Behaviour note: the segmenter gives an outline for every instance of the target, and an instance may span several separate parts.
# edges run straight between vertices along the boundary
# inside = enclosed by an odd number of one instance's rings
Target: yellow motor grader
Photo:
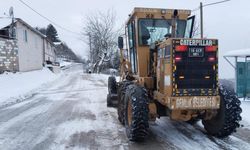
[[[239,122],[241,119],[240,112],[241,114],[240,102],[233,92],[227,86],[219,84],[218,71],[218,39],[193,39],[193,30],[195,16],[191,16],[191,10],[169,9],[141,8],[135,8],[126,23],[125,37],[119,37],[118,42],[121,56],[120,61],[120,80],[118,83],[113,75],[108,78],[108,86],[109,92],[107,96],[107,105],[117,107],[118,111],[118,119],[126,128],[126,133],[130,141],[139,141],[144,140],[148,133],[149,121],[153,121],[163,116],[169,116],[169,119],[194,123],[201,119],[207,133],[221,138],[226,137],[233,133],[239,126]]]

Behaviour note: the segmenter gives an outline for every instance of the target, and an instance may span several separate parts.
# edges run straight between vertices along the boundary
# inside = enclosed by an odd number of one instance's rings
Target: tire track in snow
[[[69,116],[68,120],[73,117],[67,114],[71,113],[73,105],[71,108],[72,102],[63,100],[68,98],[72,95],[66,92],[63,96],[59,96],[60,100],[55,103],[52,102],[54,101],[53,96],[44,98],[42,94],[41,95],[37,94],[38,99],[33,99],[32,102],[24,105],[19,108],[2,110],[4,111],[0,114],[6,115],[6,120],[0,128],[1,138],[0,147],[4,147],[4,149],[31,149],[37,142],[37,140],[41,140],[45,136],[51,137],[50,133],[52,128],[58,124],[65,121],[65,116]],[[74,80],[69,81],[67,86],[63,86],[65,91],[69,91],[74,88],[74,84],[70,83],[76,83],[78,78],[73,78]],[[77,119],[80,116],[76,116]],[[57,121],[56,118],[60,118]],[[43,132],[39,131],[42,130]]]
[[[219,139],[206,134],[206,133],[203,128],[199,125],[197,125],[193,126],[187,123],[183,122],[172,121],[167,118],[162,118],[157,120],[155,125],[151,127],[152,132],[157,136],[161,137],[164,141],[169,142],[176,146],[179,149],[184,150],[195,149],[216,150],[224,149],[227,150],[236,150],[234,149],[246,150],[250,149],[250,144],[238,138],[237,138],[233,135],[225,139]]]
[[[239,132],[228,138],[223,140],[206,135],[204,129],[199,125],[192,126],[186,123],[180,122],[175,122],[163,117],[155,122],[150,124],[150,134],[147,140],[141,143],[134,143],[127,140],[124,127],[117,121],[117,113],[115,109],[106,107],[107,81],[107,76],[91,74],[86,74],[82,75],[81,70],[70,69],[65,76],[47,88],[39,90],[37,95],[25,102],[8,107],[0,110],[0,149],[7,149],[5,150],[18,149],[22,150],[31,149],[41,150],[74,149],[108,149],[139,150],[150,149],[154,150],[175,149],[205,149],[203,150],[212,149],[250,149],[248,138],[244,133],[244,128],[240,129],[243,133]],[[239,137],[244,135],[244,138]]]

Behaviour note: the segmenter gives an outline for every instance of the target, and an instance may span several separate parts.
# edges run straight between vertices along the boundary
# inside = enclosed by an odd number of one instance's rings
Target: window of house
[[[28,42],[28,39],[27,30],[24,30],[24,41],[27,42]]]

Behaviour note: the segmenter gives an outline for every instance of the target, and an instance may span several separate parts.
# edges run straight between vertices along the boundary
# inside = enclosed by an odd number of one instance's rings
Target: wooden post
[[[201,34],[201,38],[203,38],[203,5],[201,1],[200,4],[200,26]]]

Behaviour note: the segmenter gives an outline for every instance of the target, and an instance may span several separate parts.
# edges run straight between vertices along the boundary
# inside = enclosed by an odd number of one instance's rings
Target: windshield
[[[171,34],[172,30],[171,24],[171,20],[161,19],[140,19],[139,22],[139,44],[142,45],[148,45],[155,42],[155,41],[162,40],[166,34]],[[184,20],[177,20],[177,26],[176,37],[179,38],[183,38],[185,33],[186,23],[186,21]]]

